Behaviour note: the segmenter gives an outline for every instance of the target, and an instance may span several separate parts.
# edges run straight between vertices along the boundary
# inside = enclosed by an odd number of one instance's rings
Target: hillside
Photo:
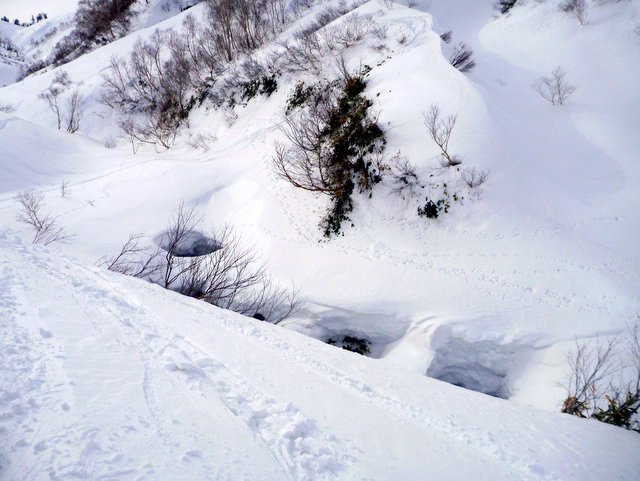
[[[636,479],[640,468],[629,463],[640,446],[637,433],[525,407],[458,388],[415,374],[399,374],[399,370],[265,323],[259,323],[144,283],[74,263],[4,235],[0,241],[2,277],[2,364],[13,368],[2,372],[3,382],[12,381],[2,400],[2,479],[164,479],[266,480],[381,479],[592,480]]]
[[[19,429],[46,430],[26,443],[40,474],[50,469],[60,480],[76,472],[88,479],[179,479],[182,468],[194,479],[638,479],[637,434],[557,414],[566,396],[567,359],[579,343],[622,336],[639,320],[640,256],[640,5],[634,1],[589,1],[584,26],[558,0],[519,3],[501,16],[491,0],[366,1],[343,12],[340,2],[310,2],[295,13],[289,1],[285,20],[263,43],[213,71],[215,80],[193,81],[184,98],[189,107],[168,145],[150,144],[123,133],[123,119],[141,119],[154,107],[140,99],[114,109],[104,103],[104,80],[113,73],[114,55],[124,63],[143,41],[152,45],[161,35],[188,35],[190,17],[206,23],[207,5],[164,0],[137,2],[125,30],[64,63],[14,81],[20,64],[52,58],[57,42],[72,30],[76,2],[22,2],[7,8],[6,16],[29,19],[32,3],[50,13],[49,18],[27,28],[0,22],[0,35],[19,49],[20,61],[0,66],[0,215],[9,335],[30,347],[3,350],[26,365],[47,365],[41,383],[73,382],[85,388],[64,389],[46,405],[86,406],[85,411],[58,411],[49,425],[29,417]],[[148,245],[160,240],[179,204],[193,210],[203,233],[230,226],[277,284],[298,289],[301,308],[275,327],[88,266],[117,253],[130,233],[144,233]],[[378,168],[381,182],[359,183],[338,235],[322,236],[334,197],[299,189],[282,179],[274,162],[295,116],[312,102],[291,108],[299,85],[341,96],[344,72],[361,83],[357,95],[347,100],[367,102],[367,118],[379,128],[385,143],[363,154],[371,163],[352,178],[361,182]],[[15,195],[30,189],[42,192],[45,211],[72,237],[45,250],[26,245],[33,233],[16,218],[21,214]],[[75,91],[79,100],[79,127],[74,134],[58,128],[55,114],[41,95],[67,74],[59,104],[65,108]],[[552,105],[533,86],[560,66],[574,91],[563,105]],[[451,165],[429,134],[423,118],[434,105],[443,117],[456,116],[448,147]],[[284,61],[303,33],[317,23],[317,63],[296,68]],[[316,342],[347,338],[366,340],[371,360]],[[26,434],[12,436],[5,459],[24,480],[29,462],[19,461],[20,441]],[[475,67],[465,73],[451,65],[450,58],[462,42],[471,47]],[[41,384],[22,384],[2,407],[28,403],[29,392]],[[85,442],[85,448],[69,449],[64,462],[54,451],[35,447]],[[409,165],[417,181],[398,189],[398,166]],[[16,383],[15,372],[2,372],[4,387]],[[487,175],[482,185],[469,185],[470,175]],[[317,20],[332,7],[338,11],[327,23]],[[52,354],[57,349],[73,352],[62,362]],[[266,94],[264,78],[274,79],[275,88]],[[116,426],[129,426],[127,437],[116,433]],[[65,425],[65,434],[54,439],[53,432]],[[121,393],[101,399],[115,386]],[[339,37],[362,28],[362,35]]]

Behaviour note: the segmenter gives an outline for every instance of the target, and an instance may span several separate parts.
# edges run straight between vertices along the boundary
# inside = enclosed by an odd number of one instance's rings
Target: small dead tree
[[[65,179],[64,178],[61,182],[60,187],[60,192],[61,198],[65,198],[69,193],[69,187],[68,189],[69,184],[67,180]]]
[[[457,117],[454,115],[443,117],[440,110],[439,106],[432,104],[429,110],[423,113],[423,121],[428,130],[430,137],[440,149],[442,159],[441,163],[443,167],[450,167],[458,165],[462,162],[458,157],[449,153],[448,149],[451,136],[456,123]]]
[[[59,97],[68,89],[72,82],[67,73],[63,71],[59,71],[47,89],[41,93],[40,93],[38,97],[46,102],[50,109],[56,116],[58,130],[62,129],[63,115],[59,103]]]
[[[21,208],[21,213],[16,217],[17,221],[31,227],[34,232],[32,243],[40,243],[48,245],[54,242],[64,242],[71,237],[65,233],[63,228],[56,224],[57,219],[48,214],[43,213],[42,209],[44,205],[44,193],[37,191],[27,190],[17,194],[16,199]]]
[[[76,133],[80,126],[81,112],[79,106],[82,100],[78,90],[75,90],[70,97],[67,102],[66,115],[66,128],[67,132],[72,133]]]
[[[575,92],[576,88],[568,83],[566,80],[566,73],[559,65],[552,73],[551,77],[541,77],[534,86],[535,88],[541,96],[553,105],[561,105],[565,103],[571,95]]]

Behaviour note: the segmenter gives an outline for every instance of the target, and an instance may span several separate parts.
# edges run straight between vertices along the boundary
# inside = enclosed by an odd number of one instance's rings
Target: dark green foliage
[[[424,205],[419,207],[418,208],[418,216],[425,217],[431,219],[436,219],[442,214],[448,213],[451,206],[451,202],[462,202],[465,198],[454,192],[451,196],[448,189],[448,185],[446,183],[431,185],[432,189],[441,189],[441,191],[438,200],[427,197]]]
[[[499,0],[497,4],[497,8],[499,8],[501,14],[503,14],[507,13],[510,9],[514,7],[517,2],[517,0]]]
[[[353,336],[346,335],[342,339],[338,338],[331,338],[327,340],[327,343],[341,348],[361,355],[365,355],[370,354],[370,342],[366,339]]]
[[[349,213],[354,209],[351,196],[357,184],[360,193],[371,188],[382,180],[381,174],[371,160],[371,154],[383,154],[386,142],[383,132],[375,121],[369,117],[368,112],[373,103],[363,95],[366,84],[361,76],[352,76],[345,81],[342,94],[338,99],[336,107],[331,110],[323,135],[331,147],[329,162],[331,166],[332,182],[340,187],[333,196],[330,210],[320,224],[326,238],[339,233],[342,222],[349,219]]]
[[[383,179],[377,161],[384,151],[386,143],[383,131],[369,113],[372,103],[363,93],[366,87],[363,71],[356,75],[345,74],[341,80],[325,81],[309,86],[301,82],[297,83],[287,101],[286,110],[288,127],[283,130],[293,145],[282,149],[274,159],[276,170],[280,176],[297,187],[314,192],[319,192],[329,195],[331,199],[329,210],[319,225],[327,238],[339,234],[343,223],[348,220],[353,207],[352,195],[357,188],[360,193],[367,191]]]
[[[243,91],[242,92],[242,99],[247,101],[250,100],[259,94],[269,96],[276,91],[278,86],[276,77],[273,73],[271,76],[263,76],[257,79],[251,80],[242,84]]]
[[[313,94],[315,90],[314,86],[306,86],[303,81],[296,82],[296,84],[287,101],[285,112],[288,113],[294,110],[303,106],[310,98]]]
[[[640,408],[640,392],[627,392],[626,397],[619,396],[607,397],[607,405],[606,409],[599,409],[591,416],[599,421],[633,430],[640,432],[640,423],[634,419]]]
[[[278,86],[275,74],[270,75],[272,76],[266,76],[262,77],[261,82],[260,94],[265,95],[268,97],[277,90]]]
[[[447,212],[447,207],[448,207],[443,199],[440,199],[435,202],[427,198],[427,200],[424,206],[418,208],[418,215],[432,219],[438,218],[441,212]]]
[[[343,188],[333,196],[329,210],[326,215],[320,223],[320,226],[323,231],[323,235],[327,238],[340,233],[342,222],[350,220],[348,215],[353,209],[353,203],[351,197],[354,187],[352,180],[350,178],[345,181]]]
[[[260,86],[260,80],[252,80],[243,84],[243,88],[242,99],[245,100],[250,100],[258,94]]]

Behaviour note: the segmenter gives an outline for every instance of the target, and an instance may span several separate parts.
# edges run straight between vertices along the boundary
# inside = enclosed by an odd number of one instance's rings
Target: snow
[[[54,17],[63,14],[74,13],[79,0],[57,0],[53,1],[33,0],[2,0],[0,3],[0,16],[7,16],[12,22],[16,17],[22,22],[29,22],[32,15],[36,15],[39,13],[45,13],[50,17]]]
[[[580,340],[620,334],[637,319],[639,302],[640,176],[637,154],[640,150],[640,65],[629,60],[640,56],[639,2],[589,2],[589,22],[585,25],[558,10],[559,0],[522,3],[505,16],[496,16],[492,1],[422,0],[412,8],[369,1],[357,10],[388,30],[383,41],[370,36],[344,53],[349,66],[371,65],[366,91],[388,138],[387,154],[402,153],[422,175],[450,181],[454,176],[439,167],[438,153],[422,122],[422,113],[433,103],[458,119],[450,145],[466,166],[491,172],[478,193],[453,184],[466,198],[439,220],[419,218],[416,199],[401,199],[385,185],[375,187],[372,197],[360,196],[343,236],[324,242],[318,227],[327,202],[277,179],[270,165],[283,107],[298,76],[282,76],[277,92],[236,107],[237,120],[230,125],[222,112],[204,106],[192,112],[189,128],[167,152],[142,147],[135,156],[118,131],[116,114],[98,102],[101,77],[114,53],[125,58],[138,38],[147,38],[157,29],[178,28],[186,14],[201,15],[202,5],[178,14],[153,1],[135,18],[135,32],[59,68],[40,73],[0,89],[0,101],[15,105],[16,112],[0,115],[0,222],[2,234],[2,362],[1,381],[3,479],[383,479],[640,479],[636,434],[559,414],[567,368],[566,357]],[[276,329],[88,266],[117,252],[132,231],[159,239],[180,202],[203,217],[198,236],[228,224],[265,260],[269,274],[284,285],[294,282],[305,302],[303,309]],[[44,190],[46,209],[74,238],[47,251],[24,244],[31,232],[17,221],[16,193],[26,189]],[[82,95],[83,118],[78,134],[57,131],[55,116],[38,97],[60,69],[68,72],[75,86]],[[60,24],[62,36],[77,2],[41,2],[50,19],[23,30],[0,24],[0,32],[29,55],[46,56],[57,36],[35,48],[30,42]],[[566,105],[553,107],[537,94],[532,84],[561,64],[577,90]],[[348,335],[371,340],[371,360],[317,342]],[[450,51],[461,40],[472,46],[477,67],[467,76],[448,65]],[[207,138],[207,148],[189,148],[188,139]],[[452,44],[444,44],[438,35],[453,30]],[[10,2],[18,16],[29,4]],[[335,71],[335,61],[325,59],[325,72]]]
[[[8,234],[0,237],[2,323],[0,357],[3,367],[0,376],[1,477],[8,480],[109,479],[322,480],[326,479],[481,480],[635,480],[640,476],[640,466],[633,462],[640,446],[637,434],[599,423],[547,412],[474,393],[336,348],[291,331],[250,319],[166,291],[142,281],[83,266],[43,248],[28,245]]]

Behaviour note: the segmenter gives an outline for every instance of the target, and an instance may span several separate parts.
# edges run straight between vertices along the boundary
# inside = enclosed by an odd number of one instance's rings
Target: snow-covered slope
[[[464,199],[438,220],[419,218],[416,205],[426,196],[400,198],[386,181],[368,195],[354,196],[355,209],[341,236],[326,242],[317,227],[328,200],[299,190],[276,177],[271,162],[286,100],[299,76],[284,73],[275,94],[235,106],[233,115],[205,104],[191,112],[188,126],[168,152],[141,147],[135,156],[117,126],[117,114],[99,102],[101,80],[114,53],[126,58],[138,38],[148,38],[157,29],[178,29],[187,14],[202,18],[203,4],[178,14],[153,1],[141,4],[131,34],[62,66],[0,89],[0,102],[15,105],[15,112],[0,115],[0,231],[10,232],[3,237],[6,307],[0,314],[20,326],[6,331],[12,340],[2,354],[39,366],[24,376],[12,371],[20,397],[2,397],[11,412],[7,456],[18,479],[30,479],[27,466],[58,476],[112,477],[176,480],[185,469],[192,479],[243,479],[478,479],[580,479],[638,479],[637,443],[626,432],[531,409],[528,404],[557,412],[566,393],[559,386],[567,377],[567,356],[577,341],[618,335],[636,320],[640,307],[640,136],[640,64],[629,59],[640,58],[640,2],[590,2],[586,26],[559,10],[560,0],[520,2],[508,15],[497,16],[493,1],[441,0],[390,3],[371,0],[358,8],[359,15],[370,15],[377,30],[343,52],[348,66],[371,65],[366,91],[385,133],[389,158],[399,151],[432,184],[449,180],[421,118],[432,103],[458,119],[449,147],[464,160],[461,167],[491,171],[487,183],[474,192],[455,182]],[[73,238],[50,248],[88,266],[117,251],[132,231],[158,236],[181,201],[203,216],[203,230],[231,224],[265,261],[275,280],[298,286],[306,305],[279,330],[125,279],[116,278],[15,242],[13,235],[30,240],[29,229],[17,221],[16,193],[31,188],[45,191],[44,207]],[[82,97],[80,131],[73,135],[56,129],[56,117],[38,96],[63,69],[74,81],[61,103],[77,88]],[[565,106],[552,106],[538,95],[532,84],[561,64],[576,90]],[[30,41],[71,17],[73,2],[61,2],[55,18],[20,31],[0,24],[17,45],[33,53]],[[370,339],[374,360],[359,358],[305,338],[290,329],[324,341],[341,334]],[[472,46],[477,67],[465,75],[448,64],[451,49],[462,40]],[[505,402],[437,383],[428,376],[515,401]],[[29,404],[29,390],[38,390],[31,404],[53,414],[49,425]],[[335,76],[336,58],[323,59],[324,75]],[[306,18],[302,17],[278,38],[286,41]],[[445,44],[439,35],[452,29],[453,43]],[[207,148],[189,146],[200,135]],[[44,56],[54,37],[41,46]]]
[[[637,434],[592,421],[541,411],[474,393],[335,348],[293,332],[233,314],[132,279],[81,265],[5,235],[0,238],[0,435],[0,479],[18,481],[86,479],[143,480],[405,480],[637,480],[640,476],[640,466],[633,461],[640,447]]]

